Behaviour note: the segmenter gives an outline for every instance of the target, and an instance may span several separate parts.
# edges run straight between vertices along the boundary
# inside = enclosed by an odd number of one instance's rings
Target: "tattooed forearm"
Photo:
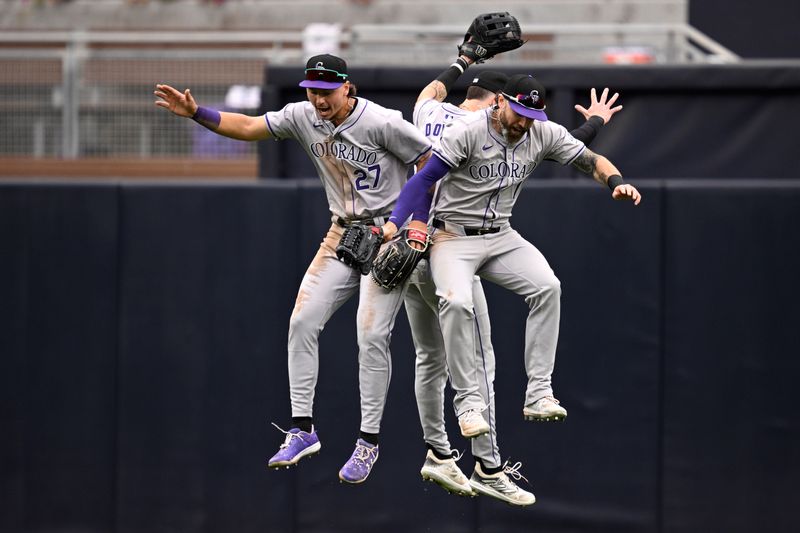
[[[586,148],[572,163],[573,166],[582,172],[591,175],[599,184],[606,185],[608,177],[614,175],[620,175],[619,170],[604,156],[597,154]]]
[[[434,86],[435,94],[434,99],[438,101],[442,101],[446,98],[447,94],[447,90],[442,82],[436,80],[432,83]]]
[[[591,175],[599,184],[605,184],[608,173],[606,167],[611,164],[607,159],[597,154],[586,148],[576,159],[572,164],[576,168],[582,172]]]
[[[598,156],[596,154],[587,148],[573,161],[572,165],[583,173],[593,175],[596,167]]]
[[[423,89],[419,95],[417,100],[418,102],[423,100],[432,99],[443,102],[447,95],[447,90],[442,82],[438,80],[434,80]]]

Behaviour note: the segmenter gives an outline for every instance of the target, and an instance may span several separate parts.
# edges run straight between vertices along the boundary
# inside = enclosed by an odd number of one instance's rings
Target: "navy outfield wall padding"
[[[0,272],[0,366],[0,423],[4,429],[4,438],[0,439],[0,500],[4,509],[0,514],[0,531],[22,531],[26,526],[25,502],[26,472],[25,464],[26,450],[26,408],[27,344],[28,243],[29,223],[28,190],[24,185],[14,186],[4,186],[0,191]]]
[[[336,473],[352,451],[359,423],[355,297],[332,318],[322,335],[316,413],[324,450],[296,469],[268,472],[264,464],[283,438],[268,422],[286,424],[289,413],[285,336],[299,281],[330,221],[319,180],[250,184],[0,184],[0,371],[0,423],[5,430],[0,448],[1,532],[30,533],[68,529],[94,532],[215,531],[336,532],[367,530],[472,532],[577,531],[672,533],[702,531],[793,531],[800,428],[793,388],[800,376],[797,360],[798,228],[800,181],[656,181],[639,184],[646,198],[640,207],[610,200],[608,190],[587,180],[571,183],[534,180],[524,188],[512,224],[544,253],[562,283],[562,320],[554,387],[570,414],[565,424],[538,425],[521,420],[525,379],[521,353],[526,307],[520,297],[486,283],[498,362],[497,401],[502,458],[520,462],[539,501],[532,509],[517,509],[487,498],[457,499],[419,478],[424,451],[413,395],[413,353],[404,311],[400,311],[392,343],[394,371],[382,432],[381,456],[369,480],[359,488],[338,484]],[[447,415],[453,446],[465,450],[448,402]],[[458,464],[469,474],[470,454]]]
[[[225,186],[124,187],[122,230],[123,281],[120,340],[119,483],[117,532],[147,532],[163,529],[186,531],[291,531],[292,486],[277,482],[265,472],[267,445],[272,443],[275,431],[268,423],[274,419],[276,406],[288,396],[285,352],[286,321],[294,295],[287,281],[297,270],[292,251],[294,244],[281,224],[296,215],[297,189],[289,185],[281,187]]]
[[[797,479],[800,469],[800,416],[798,412],[797,385],[800,374],[800,345],[798,299],[800,292],[800,252],[797,245],[800,222],[800,184],[760,182],[719,184],[708,181],[696,184],[672,182],[666,185],[665,344],[664,533],[707,531],[746,533],[756,531],[787,532],[796,530],[793,502],[800,501]]]
[[[85,185],[55,186],[44,187],[26,186],[3,188],[3,250],[10,244],[7,266],[2,267],[14,286],[14,298],[1,304],[11,310],[12,341],[2,353],[4,367],[11,362],[10,372],[2,378],[16,381],[10,385],[16,396],[4,407],[3,421],[10,416],[10,424],[4,428],[4,448],[11,447],[16,494],[2,505],[15,504],[10,531],[50,531],[65,527],[99,533],[113,529],[116,392],[117,261],[117,191],[114,187]]]

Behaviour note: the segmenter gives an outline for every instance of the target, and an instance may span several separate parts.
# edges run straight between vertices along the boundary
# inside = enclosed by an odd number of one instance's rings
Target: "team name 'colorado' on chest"
[[[377,159],[378,153],[373,151],[367,151],[359,147],[345,143],[334,141],[328,141],[326,142],[314,142],[310,144],[310,150],[317,158],[332,157],[342,160],[346,160],[358,163],[374,164]]]
[[[494,178],[510,178],[515,180],[525,178],[533,169],[536,163],[526,164],[522,164],[515,162],[509,163],[502,161],[467,166],[469,173],[472,178],[478,180],[486,180]]]

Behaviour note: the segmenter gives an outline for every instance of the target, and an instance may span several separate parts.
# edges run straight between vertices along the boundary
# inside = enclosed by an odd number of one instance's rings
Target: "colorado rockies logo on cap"
[[[545,101],[545,89],[536,79],[529,75],[521,74],[511,76],[503,89],[503,95],[511,107],[518,114],[533,119],[541,121],[546,121],[547,117],[544,112],[546,108]]]
[[[301,87],[307,88],[332,90],[339,87],[348,79],[347,66],[344,60],[336,56],[328,54],[322,54],[310,58],[306,63],[305,76],[305,80],[300,83]]]

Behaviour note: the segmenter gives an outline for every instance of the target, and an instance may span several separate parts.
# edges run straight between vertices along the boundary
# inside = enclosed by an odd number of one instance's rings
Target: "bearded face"
[[[498,120],[500,127],[500,132],[509,144],[516,144],[532,126],[533,120],[522,116],[513,111],[507,101],[502,100],[500,104],[500,108],[498,112]]]

